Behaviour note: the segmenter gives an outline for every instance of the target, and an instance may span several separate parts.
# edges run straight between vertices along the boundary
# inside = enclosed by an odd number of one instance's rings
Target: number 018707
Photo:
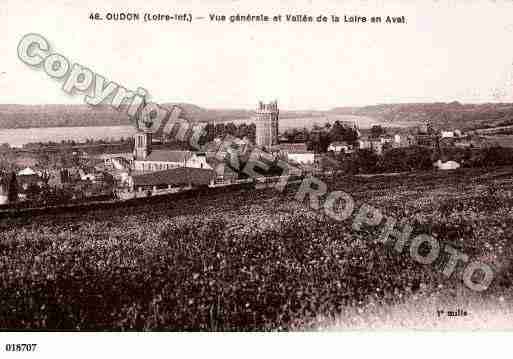
[[[36,350],[37,344],[6,344],[5,347],[5,351],[14,352],[32,352]]]

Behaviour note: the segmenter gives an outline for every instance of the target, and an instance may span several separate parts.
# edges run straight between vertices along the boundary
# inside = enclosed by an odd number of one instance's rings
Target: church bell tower
[[[134,136],[134,160],[143,160],[147,158],[151,152],[152,148],[152,134],[151,129],[152,125],[152,121],[149,114],[143,115],[142,110],[146,106],[146,102],[144,100],[136,115],[137,132]]]
[[[151,132],[143,131],[137,132],[134,136],[134,160],[142,160],[146,159],[151,152],[152,136]]]

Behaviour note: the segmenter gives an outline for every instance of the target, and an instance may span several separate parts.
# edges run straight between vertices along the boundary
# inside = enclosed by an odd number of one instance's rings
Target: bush
[[[432,169],[433,167],[433,151],[429,148],[417,146],[411,146],[413,147],[399,148],[394,148],[384,152],[380,160],[379,168],[384,172],[420,171]]]

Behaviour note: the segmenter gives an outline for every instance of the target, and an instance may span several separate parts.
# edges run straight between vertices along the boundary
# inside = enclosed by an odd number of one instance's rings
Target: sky
[[[61,88],[63,81],[50,78],[45,72],[26,65],[17,56],[17,44],[26,33],[42,34],[49,42],[52,50],[129,89],[145,88],[149,92],[151,100],[159,103],[186,102],[209,108],[255,108],[258,101],[278,100],[280,107],[288,110],[327,109],[339,106],[359,106],[379,103],[457,101],[464,103],[513,102],[513,1],[378,1],[313,0],[309,1],[252,1],[122,0],[55,1],[49,0],[0,0],[0,22],[4,36],[0,44],[0,104],[84,104],[84,94],[67,95]],[[407,24],[293,23],[218,23],[208,20],[209,14],[233,15],[238,14],[292,14],[354,16],[406,16]],[[104,15],[110,12],[190,13],[194,16],[206,17],[189,23],[91,21],[88,16],[96,11]]]

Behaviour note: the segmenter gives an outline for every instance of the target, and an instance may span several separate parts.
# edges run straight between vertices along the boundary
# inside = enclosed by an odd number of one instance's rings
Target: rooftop
[[[335,146],[349,146],[349,143],[345,141],[334,141],[336,142],[331,142],[330,145]]]
[[[214,171],[209,169],[191,168],[183,167],[171,169],[162,171],[133,174],[134,186],[147,186],[170,185],[188,185],[190,184],[194,186],[205,185],[209,185],[214,176]]]
[[[142,161],[166,162],[182,163],[190,159],[194,154],[190,151],[183,151],[161,150],[152,150],[145,160],[139,160]]]
[[[103,160],[108,159],[123,157],[122,158],[132,159],[133,157],[133,153],[129,152],[124,152],[122,153],[107,153],[98,155],[98,158]]]
[[[289,153],[309,153],[312,151],[308,151],[306,143],[283,143],[276,146],[275,145],[275,149]]]

